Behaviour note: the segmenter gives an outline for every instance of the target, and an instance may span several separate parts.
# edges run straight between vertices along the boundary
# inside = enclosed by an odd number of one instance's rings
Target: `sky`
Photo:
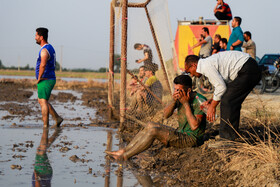
[[[101,67],[108,67],[109,61],[109,42],[110,0],[50,0],[46,1],[40,0],[0,0],[0,59],[5,66],[24,66],[28,64],[31,67],[35,67],[36,61],[40,47],[35,41],[35,30],[39,27],[47,27],[49,30],[49,41],[55,48],[57,55],[57,61],[62,63],[62,67],[69,68],[81,68],[98,69]],[[241,26],[243,31],[250,31],[257,46],[257,56],[261,58],[266,53],[280,53],[279,49],[280,37],[278,36],[280,28],[278,10],[280,6],[280,0],[274,0],[258,1],[256,0],[225,0],[230,6],[234,16],[239,16],[243,19]],[[167,0],[173,40],[175,37],[178,20],[196,20],[201,16],[207,19],[215,19],[213,12],[217,0]],[[136,10],[132,12],[137,18],[136,23],[144,17]],[[137,36],[136,30],[131,29],[128,31]]]

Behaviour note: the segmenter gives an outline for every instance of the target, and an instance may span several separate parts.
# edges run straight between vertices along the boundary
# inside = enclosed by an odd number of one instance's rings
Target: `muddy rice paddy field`
[[[198,186],[279,186],[280,181],[279,170],[280,165],[279,158],[279,111],[280,97],[279,93],[258,95],[250,94],[243,105],[241,124],[241,141],[232,147],[210,148],[208,145],[214,142],[218,135],[219,119],[213,124],[208,124],[204,143],[201,147],[182,149],[168,148],[155,140],[151,148],[126,162],[119,163],[112,160],[105,155],[104,150],[116,150],[127,144],[142,127],[135,122],[129,121],[120,132],[118,128],[119,124],[117,120],[108,120],[107,87],[106,83],[90,81],[58,81],[50,99],[50,103],[64,119],[61,129],[50,128],[47,132],[43,130],[42,126],[40,106],[37,101],[36,85],[34,80],[26,79],[6,79],[2,78],[0,83],[0,186],[32,186],[36,153],[38,147],[42,146],[42,141],[47,135],[52,142],[46,150],[49,166],[53,172],[49,182],[54,186]],[[176,127],[176,115],[170,120],[165,120],[164,124]],[[162,119],[162,112],[158,111],[154,119]],[[50,126],[54,123],[50,117]]]

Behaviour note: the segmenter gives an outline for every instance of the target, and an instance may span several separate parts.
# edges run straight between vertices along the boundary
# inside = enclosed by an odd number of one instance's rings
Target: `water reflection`
[[[123,173],[124,167],[131,166],[128,168],[133,168],[131,171],[132,173],[135,177],[140,185],[144,187],[148,187],[155,186],[155,184],[152,179],[150,175],[146,174],[140,173],[137,172],[137,168],[139,168],[139,166],[135,166],[135,163],[131,162],[133,161],[127,160],[129,161],[118,162],[118,167],[115,173],[117,176],[117,178],[116,185],[113,185],[119,187],[123,187],[123,181],[124,183],[123,177]],[[106,187],[110,187],[110,173],[112,172],[111,169],[111,160],[109,156],[107,156],[109,155],[105,156],[106,160],[106,163],[104,168],[105,170],[105,181],[104,186]],[[113,141],[112,135],[112,131],[107,131],[107,142],[106,151],[111,151],[112,149],[112,139]],[[119,143],[119,147],[120,149],[125,146],[122,145],[124,144],[120,138]]]
[[[48,137],[49,133],[49,128],[43,128],[43,131],[41,139],[40,144],[37,149],[35,160],[34,170],[32,178],[32,186],[37,187],[50,187],[51,185],[51,181],[53,173],[53,170],[50,164],[47,153],[47,150],[50,146],[56,139],[61,133],[61,128],[56,128],[54,132],[50,138]]]
[[[137,170],[135,170],[131,172],[133,173],[133,174],[138,181],[139,184],[144,187],[148,187],[155,186],[155,185],[150,175],[146,174],[144,175],[140,173],[137,172]],[[133,165],[128,161],[127,161],[129,165]]]
[[[107,157],[106,156],[105,172],[105,185],[103,186],[108,187],[110,186],[110,177],[111,163],[110,159]],[[106,151],[111,151],[112,147],[112,133],[113,132],[109,131],[107,133],[107,144]]]

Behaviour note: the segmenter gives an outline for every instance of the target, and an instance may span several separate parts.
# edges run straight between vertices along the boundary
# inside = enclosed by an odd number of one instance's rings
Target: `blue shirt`
[[[36,78],[38,81],[39,72],[41,61],[41,52],[44,48],[45,49],[48,51],[49,55],[49,57],[46,65],[45,70],[42,76],[42,78],[46,78],[50,80],[56,80],[55,71],[56,60],[56,56],[55,51],[52,45],[50,44],[46,44],[40,49],[39,54],[39,56],[37,60],[36,67]]]
[[[243,32],[240,26],[237,27],[233,28],[232,32],[229,39],[227,46],[227,50],[230,50],[231,45],[238,40],[242,41],[242,43],[237,46],[234,46],[234,50],[241,51],[243,50],[241,49],[244,39]]]

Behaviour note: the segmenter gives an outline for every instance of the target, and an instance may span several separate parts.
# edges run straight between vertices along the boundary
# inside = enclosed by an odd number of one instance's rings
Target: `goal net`
[[[120,112],[125,111],[125,120],[156,121],[158,122],[163,119],[158,114],[165,105],[172,99],[173,85],[173,80],[179,72],[178,64],[175,51],[173,37],[170,25],[167,0],[128,0],[127,5],[127,16],[123,17],[123,9],[126,4],[123,0],[116,0],[112,2],[115,18],[113,27],[114,27],[113,53],[114,55],[114,74],[120,72],[122,66],[126,63],[126,79],[122,76],[120,83],[116,78],[115,82],[122,85],[121,81],[125,80],[126,90],[125,103],[125,107],[119,106],[118,99],[119,95],[115,94],[116,88],[113,95],[114,103],[116,107]],[[127,34],[124,33],[122,25],[124,21],[127,22]],[[126,57],[122,57],[122,48],[126,47]],[[127,41],[124,47],[123,38],[126,37]]]

